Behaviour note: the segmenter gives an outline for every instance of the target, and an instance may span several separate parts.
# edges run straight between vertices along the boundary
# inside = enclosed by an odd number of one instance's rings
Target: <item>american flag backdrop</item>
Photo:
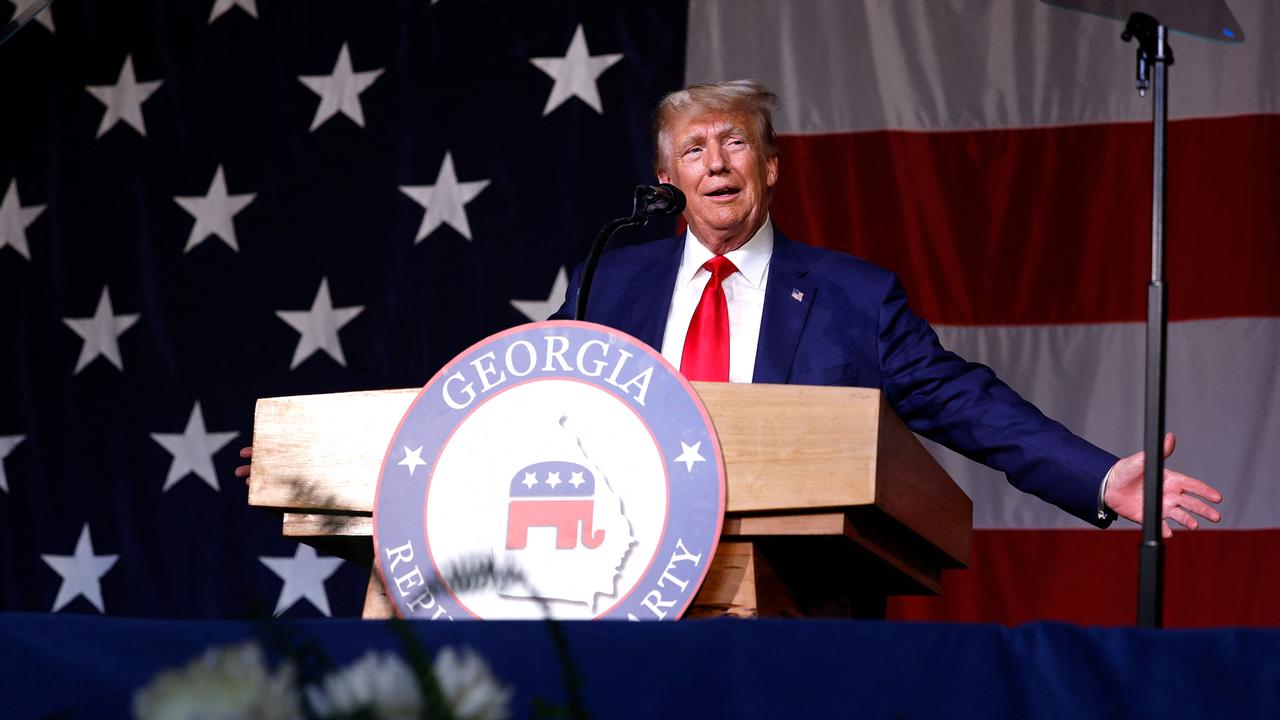
[[[232,475],[238,447],[248,444],[256,397],[421,385],[452,355],[492,332],[549,315],[563,296],[562,270],[581,260],[600,225],[630,211],[631,189],[652,176],[647,114],[661,94],[682,84],[686,7],[677,3],[372,2],[358,3],[264,0],[101,3],[59,0],[51,7],[52,26],[31,22],[0,48],[0,192],[0,456],[0,609],[191,617],[241,617],[267,613],[358,615],[368,572],[280,538],[280,518],[246,506],[246,487]],[[671,234],[671,224],[645,229],[649,237]]]
[[[757,77],[780,94],[781,178],[772,218],[789,237],[858,254],[895,271],[947,346],[988,365],[1045,410],[1102,447],[1122,455],[1138,449],[1141,428],[1142,334],[1150,216],[1150,103],[1133,92],[1133,47],[1119,41],[1120,23],[1027,0],[870,0],[579,2],[214,0],[160,3],[59,0],[0,48],[0,503],[0,609],[186,617],[358,614],[368,571],[281,538],[279,518],[246,507],[244,484],[231,476],[258,397],[420,385],[458,350],[495,331],[549,314],[561,301],[564,269],[580,260],[601,224],[628,211],[631,187],[652,179],[647,115],[659,96],[688,82]],[[1172,465],[1217,484],[1225,493],[1223,528],[1178,537],[1168,546],[1171,625],[1277,624],[1280,576],[1266,570],[1280,551],[1280,378],[1280,53],[1280,6],[1265,0],[1228,0],[1248,39],[1232,46],[1174,35],[1169,163],[1170,427],[1181,435]],[[945,575],[942,598],[892,603],[896,619],[1133,621],[1137,535],[1130,523],[1096,532],[942,450],[943,463],[975,500],[974,568]],[[669,224],[628,236],[633,240],[670,233]]]

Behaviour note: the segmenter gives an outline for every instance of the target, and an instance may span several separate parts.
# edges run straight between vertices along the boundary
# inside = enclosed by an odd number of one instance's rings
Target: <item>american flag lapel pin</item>
[[[799,302],[803,301],[804,293],[798,289],[792,289],[791,294],[791,298],[796,301]]]

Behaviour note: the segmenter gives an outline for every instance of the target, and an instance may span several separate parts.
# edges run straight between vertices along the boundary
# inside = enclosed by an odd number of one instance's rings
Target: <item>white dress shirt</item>
[[[774,233],[770,219],[766,218],[762,226],[748,242],[725,255],[739,270],[723,281],[722,286],[726,296],[730,333],[730,382],[750,383],[753,378],[770,261],[774,242]],[[679,370],[688,328],[711,274],[701,266],[714,256],[689,230],[686,235],[683,254],[677,274],[661,350],[663,357]]]

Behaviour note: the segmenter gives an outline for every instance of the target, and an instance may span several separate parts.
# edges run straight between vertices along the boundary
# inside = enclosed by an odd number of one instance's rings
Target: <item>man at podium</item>
[[[1143,453],[1119,459],[1054,422],[997,378],[988,367],[968,362],[942,348],[932,328],[911,310],[895,274],[846,254],[806,246],[786,238],[769,220],[769,202],[779,176],[779,159],[771,117],[777,98],[758,82],[744,80],[692,86],[665,96],[653,114],[656,178],[679,188],[687,198],[685,236],[618,249],[601,258],[585,318],[629,333],[655,347],[690,380],[878,387],[910,429],[1006,474],[1011,483],[1101,528],[1118,516],[1142,523]],[[1166,469],[1163,536],[1171,536],[1168,518],[1193,531],[1201,518],[1218,522],[1221,493],[1197,479]],[[572,318],[583,268],[578,266],[556,319]],[[1175,439],[1171,432],[1165,439],[1165,456],[1173,452]]]

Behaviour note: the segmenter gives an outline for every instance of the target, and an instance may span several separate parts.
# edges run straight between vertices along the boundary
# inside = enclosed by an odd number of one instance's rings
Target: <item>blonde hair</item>
[[[666,95],[660,100],[653,113],[651,132],[654,148],[654,170],[664,170],[665,149],[664,134],[677,118],[709,112],[719,112],[745,115],[766,157],[775,157],[778,153],[771,112],[777,107],[777,96],[757,80],[744,79],[693,85]]]

